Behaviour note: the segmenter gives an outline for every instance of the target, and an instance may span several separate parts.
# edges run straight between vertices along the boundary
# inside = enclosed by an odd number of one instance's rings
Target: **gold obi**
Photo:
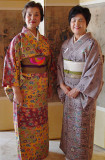
[[[21,61],[22,71],[22,73],[42,73],[47,72],[47,67],[48,57],[44,56],[36,56],[34,57],[30,57],[26,58]]]

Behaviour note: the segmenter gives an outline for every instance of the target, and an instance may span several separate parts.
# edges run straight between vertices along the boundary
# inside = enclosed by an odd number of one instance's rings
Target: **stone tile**
[[[10,131],[8,132],[0,132],[0,160],[17,160],[17,149],[15,135],[14,131]],[[60,144],[59,140],[50,140],[49,145],[49,154],[47,158],[43,160],[65,160],[63,152],[60,150],[59,145]],[[105,160],[105,149],[102,148],[95,145],[94,146],[94,151],[92,160]]]

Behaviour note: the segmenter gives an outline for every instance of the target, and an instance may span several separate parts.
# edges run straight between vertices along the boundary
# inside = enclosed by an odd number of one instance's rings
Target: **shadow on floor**
[[[49,152],[49,154],[47,158],[43,160],[65,160],[64,156],[65,157],[63,154],[53,152]]]

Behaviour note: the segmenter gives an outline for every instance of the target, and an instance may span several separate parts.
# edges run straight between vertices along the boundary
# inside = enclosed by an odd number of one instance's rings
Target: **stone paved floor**
[[[11,131],[7,132],[0,132],[0,160],[17,160],[17,155],[16,144],[15,135],[14,131]],[[47,158],[44,160],[65,160],[63,152],[59,149],[59,142],[57,139],[56,141],[52,140],[51,142],[50,140],[49,147],[49,154]],[[94,152],[92,160],[105,160],[105,149],[103,149],[95,145],[94,148]]]

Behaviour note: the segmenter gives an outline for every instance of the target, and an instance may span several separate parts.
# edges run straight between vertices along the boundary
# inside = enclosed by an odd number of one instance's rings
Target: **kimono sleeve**
[[[19,75],[20,59],[19,57],[20,53],[20,48],[19,46],[20,42],[18,41],[18,37],[15,37],[11,42],[7,51],[4,61],[3,75],[2,86],[5,87],[10,86],[8,87],[15,86],[19,86]]]
[[[63,58],[62,53],[62,49],[61,47],[61,51],[58,57],[57,70],[57,89],[58,95],[62,103],[64,103],[65,99],[65,93],[63,91],[60,87],[60,83],[64,83],[64,79],[63,66]]]
[[[96,100],[102,88],[103,84],[103,64],[102,55],[100,47],[97,42],[98,41],[95,41],[93,42],[87,57],[86,60],[85,65],[82,76],[81,77],[80,81],[76,87],[83,95],[87,100],[88,98]],[[85,108],[85,105],[84,106]]]

